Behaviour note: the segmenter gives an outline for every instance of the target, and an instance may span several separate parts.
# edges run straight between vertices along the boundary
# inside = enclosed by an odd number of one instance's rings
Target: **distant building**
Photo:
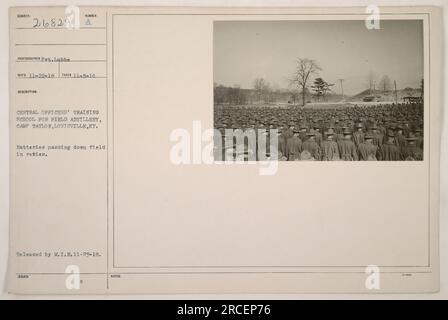
[[[421,103],[423,102],[423,98],[421,97],[405,96],[407,97],[403,97],[403,99],[405,102],[406,103]]]
[[[369,102],[374,101],[375,97],[372,95],[370,96],[365,96],[363,99],[364,102]]]

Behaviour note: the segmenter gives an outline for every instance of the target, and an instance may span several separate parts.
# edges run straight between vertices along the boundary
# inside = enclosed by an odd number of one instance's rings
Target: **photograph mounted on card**
[[[10,9],[11,234],[9,288],[12,293],[70,294],[77,293],[295,293],[303,292],[418,293],[438,291],[439,283],[438,229],[439,225],[439,168],[441,96],[441,11],[434,7],[273,8],[73,7],[15,7]]]

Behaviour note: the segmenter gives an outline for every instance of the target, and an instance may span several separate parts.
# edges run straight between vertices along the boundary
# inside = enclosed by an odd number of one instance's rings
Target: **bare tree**
[[[311,76],[317,74],[317,72],[321,70],[316,61],[306,58],[298,58],[296,61],[296,69],[293,76],[290,80],[298,90],[300,90],[302,97],[302,103],[304,107],[306,103],[306,97],[307,89],[309,85],[311,80]]]
[[[256,93],[259,100],[263,100],[265,103],[267,99],[268,101],[269,99],[269,95],[270,91],[271,91],[269,82],[268,82],[262,78],[256,78],[254,81],[254,89]]]
[[[289,86],[288,91],[289,98],[288,103],[291,103],[295,106],[298,99],[299,95],[296,88],[291,86]]]

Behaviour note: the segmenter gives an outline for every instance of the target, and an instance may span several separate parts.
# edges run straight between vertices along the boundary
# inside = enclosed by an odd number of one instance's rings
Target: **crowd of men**
[[[269,150],[268,144],[268,155],[276,153],[279,160],[290,161],[412,161],[423,160],[423,105],[419,103],[388,104],[363,106],[353,105],[331,108],[302,108],[295,106],[215,106],[214,115],[214,122],[215,128],[220,130],[225,140],[225,132],[229,129],[239,129],[245,131],[250,129],[258,131],[265,129],[268,135],[271,129],[277,129],[278,139],[278,150]],[[247,145],[243,154],[237,155],[233,145],[230,151],[223,142],[223,153],[229,152],[237,159],[243,160],[247,158],[248,153],[256,153],[258,143],[254,146]]]

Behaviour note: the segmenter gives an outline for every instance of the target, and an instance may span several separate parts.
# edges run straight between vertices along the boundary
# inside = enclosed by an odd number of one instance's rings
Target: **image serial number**
[[[253,305],[249,304],[233,305],[231,304],[227,305],[223,304],[225,305],[221,305],[221,315],[269,315],[271,311],[270,305]]]

